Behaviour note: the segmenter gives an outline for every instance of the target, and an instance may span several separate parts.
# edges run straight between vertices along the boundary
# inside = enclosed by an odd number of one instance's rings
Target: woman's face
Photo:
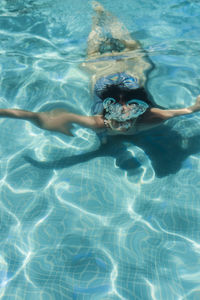
[[[121,105],[123,109],[122,108],[122,113],[126,115],[128,118],[129,112],[130,112],[132,108],[131,105],[127,105],[127,103],[124,99],[124,96],[122,92],[120,95],[119,93],[119,100],[117,102]]]
[[[109,120],[111,121],[111,125],[112,129],[117,131],[126,132],[132,125],[133,121],[132,119],[128,120],[126,120],[127,116],[128,118],[132,108],[131,105],[127,105],[127,103],[124,99],[123,94],[119,94],[119,97],[117,103],[119,103],[120,104],[122,108],[121,113],[122,116],[124,116],[125,122],[120,122],[113,119]]]

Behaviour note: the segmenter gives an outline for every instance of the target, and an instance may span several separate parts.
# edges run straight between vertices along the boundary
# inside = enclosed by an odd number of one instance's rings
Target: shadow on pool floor
[[[28,155],[24,155],[24,159],[37,168],[48,169],[60,169],[67,168],[74,165],[86,162],[97,157],[102,157],[109,156],[116,159],[116,165],[120,168],[127,171],[133,170],[141,166],[141,164],[136,157],[133,157],[125,144],[127,142],[141,148],[147,155],[151,162],[157,177],[163,177],[177,172],[181,168],[184,161],[192,154],[198,153],[200,150],[200,135],[194,136],[187,138],[187,145],[183,146],[183,140],[185,141],[181,134],[166,125],[162,125],[155,129],[144,132],[134,136],[119,136],[109,137],[107,145],[102,145],[96,150],[87,153],[64,157],[58,160],[44,162],[35,160]],[[189,169],[191,166],[189,163],[188,165]]]

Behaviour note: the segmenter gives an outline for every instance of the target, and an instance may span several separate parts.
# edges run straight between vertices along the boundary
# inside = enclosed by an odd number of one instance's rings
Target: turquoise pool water
[[[0,234],[0,299],[54,300],[67,299],[116,300],[120,299],[137,300],[188,300],[200,299],[199,267],[200,259],[200,206],[199,201],[200,179],[200,113],[188,116],[179,117],[158,128],[134,137],[118,137],[110,138],[107,145],[101,147],[97,136],[90,130],[77,127],[74,138],[45,132],[25,121],[0,119],[0,152],[1,156],[0,167]],[[87,38],[91,28],[93,12],[90,1],[18,0],[14,1],[2,0],[0,10],[0,65],[1,69],[0,106],[4,108],[13,107],[37,111],[61,106],[78,113],[89,114],[92,102],[90,91],[90,76],[78,68],[85,56]],[[100,2],[125,24],[134,38],[139,39],[156,66],[150,75],[148,86],[157,103],[168,108],[184,107],[193,103],[200,92],[200,57],[199,53],[200,1],[174,1],[147,0],[105,1]]]

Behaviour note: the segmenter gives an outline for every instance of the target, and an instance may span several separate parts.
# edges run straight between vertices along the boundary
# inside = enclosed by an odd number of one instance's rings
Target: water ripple
[[[196,114],[172,119],[164,126],[133,136],[109,137],[107,145],[101,146],[96,134],[88,129],[74,127],[74,138],[43,131],[22,120],[1,119],[0,204],[1,208],[0,219],[1,246],[0,263],[0,298],[33,299],[119,300],[164,299],[176,300],[198,299],[200,294],[198,281],[199,275],[198,263],[200,255],[199,222],[200,215],[199,198],[199,155],[200,151],[199,124],[200,116]],[[77,113],[89,115],[91,107],[90,75],[78,67],[85,59],[87,37],[91,29],[93,12],[89,1],[78,2],[45,0],[10,1],[2,0],[0,11],[0,68],[1,72],[0,103],[1,108],[12,107],[38,111],[62,108]],[[121,19],[131,32],[132,36],[139,40],[153,62],[155,67],[149,75],[148,88],[157,103],[166,108],[186,107],[192,104],[199,93],[199,34],[198,1],[166,2],[144,0],[142,6],[139,0],[124,2],[106,3],[105,7]],[[128,53],[130,60],[142,52],[139,50]]]

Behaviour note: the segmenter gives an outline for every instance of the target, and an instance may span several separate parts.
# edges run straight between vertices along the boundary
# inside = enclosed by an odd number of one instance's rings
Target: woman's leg
[[[104,7],[94,0],[93,7],[97,15],[93,17],[93,21],[92,30],[88,38],[88,45],[87,54],[89,58],[95,55],[101,54],[100,47],[103,43],[107,44],[111,46],[111,48],[113,44],[113,51],[117,52],[117,43],[121,43],[124,49],[122,50],[134,50],[140,48],[139,43],[135,41],[131,38],[130,34],[125,26],[114,16],[103,8]],[[120,44],[119,47],[120,50]]]
[[[96,55],[100,54],[99,52],[99,48],[101,44],[105,39],[103,32],[102,22],[105,15],[105,13],[104,9],[99,3],[94,1],[93,3],[93,7],[96,12],[96,14],[97,15],[93,16],[92,29],[88,37],[87,53],[87,57],[89,58]]]
[[[132,39],[130,34],[125,26],[114,16],[108,12],[97,2],[93,2],[93,5],[96,15],[93,20],[92,30],[88,39],[88,48],[87,52],[88,56],[85,62],[81,66],[93,74],[92,80],[93,84],[99,77],[106,76],[112,73],[125,72],[133,76],[138,77],[140,86],[144,86],[147,80],[146,76],[147,72],[153,68],[153,65],[145,52],[140,45],[140,43]],[[104,60],[99,60],[97,59],[104,57]],[[109,56],[113,56],[113,59],[109,59]],[[118,56],[115,61],[115,56]],[[106,49],[112,49],[112,51],[108,50]]]

